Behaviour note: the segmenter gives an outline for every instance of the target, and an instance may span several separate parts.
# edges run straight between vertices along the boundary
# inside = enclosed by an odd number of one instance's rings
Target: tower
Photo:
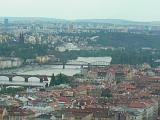
[[[21,31],[19,38],[19,42],[20,44],[24,44],[24,35]]]
[[[4,19],[4,25],[7,26],[8,26],[8,19]]]

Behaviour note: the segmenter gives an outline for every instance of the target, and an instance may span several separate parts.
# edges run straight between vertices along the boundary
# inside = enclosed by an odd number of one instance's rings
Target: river
[[[80,73],[81,71],[80,66],[70,66],[72,65],[68,66],[69,65],[65,66],[65,68],[64,70],[62,65],[40,65],[42,66],[36,65],[38,66],[27,66],[19,68],[12,69],[8,70],[4,70],[0,71],[0,73],[9,73],[22,74],[35,75],[39,74],[40,75],[52,75],[54,72],[54,75],[56,75],[60,73],[62,73],[66,75],[71,76],[77,73]]]
[[[60,73],[70,76],[72,76],[77,73],[80,73],[81,71],[80,66],[68,66],[66,65],[64,70],[62,65],[40,65],[42,66],[36,65],[37,66],[33,65],[35,66],[27,66],[19,68],[12,69],[8,70],[1,70],[0,73],[9,74],[18,74],[35,75],[52,75],[52,74],[56,75]],[[15,77],[14,76],[12,84],[13,83],[20,84],[25,84],[24,79],[25,78],[19,77]],[[8,83],[9,82],[8,78],[4,76],[0,76],[0,84]],[[32,84],[40,84],[38,78],[29,78],[29,83]],[[50,78],[47,79],[50,81]]]

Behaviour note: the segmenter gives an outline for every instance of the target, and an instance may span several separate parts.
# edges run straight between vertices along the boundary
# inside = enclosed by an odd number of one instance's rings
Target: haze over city
[[[160,1],[158,0],[0,0],[0,16],[5,17],[46,17],[50,18],[67,19],[125,19],[135,21],[160,21],[160,13],[159,15],[160,7],[159,8]]]
[[[160,0],[0,0],[0,120],[160,120],[160,13]]]

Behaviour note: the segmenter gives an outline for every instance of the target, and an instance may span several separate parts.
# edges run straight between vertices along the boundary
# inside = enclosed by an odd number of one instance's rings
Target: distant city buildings
[[[159,93],[160,77],[153,75],[149,75],[148,73],[151,69],[146,63],[140,66],[126,65],[119,65],[111,65],[104,67],[93,67],[90,69],[88,69],[86,73],[82,73],[82,75],[78,76],[69,77],[70,85],[66,84],[62,84],[44,88],[29,88],[20,92],[13,97],[9,95],[0,94],[0,117],[4,119],[8,118],[25,119],[41,118],[42,119],[46,118],[49,119],[69,120],[71,119],[75,120],[79,119],[90,120],[145,120],[158,120],[160,111],[159,110]],[[39,56],[40,60],[46,57],[44,56]],[[154,70],[159,70],[158,68]]]
[[[0,84],[0,120],[28,120],[33,119],[50,120],[48,119],[57,120],[159,120],[160,116],[160,67],[155,68],[146,63],[140,64],[130,65],[122,61],[123,64],[117,64],[112,61],[112,58],[120,57],[116,62],[121,59],[126,60],[129,55],[125,50],[127,49],[123,46],[98,45],[91,45],[101,38],[101,33],[108,33],[110,34],[117,33],[113,40],[119,40],[119,34],[122,36],[127,33],[127,35],[159,35],[160,31],[160,26],[140,25],[123,25],[100,23],[89,23],[51,22],[34,21],[30,20],[30,22],[22,21],[12,21],[5,19],[1,25],[0,23],[0,44],[13,47],[22,46],[21,50],[17,49],[5,55],[13,57],[0,57],[0,68],[3,74],[7,72],[8,77],[2,74],[1,79],[7,78]],[[62,73],[65,68],[65,64],[79,66],[73,70],[79,70],[79,73],[72,76],[66,76],[59,73],[59,80],[57,75],[49,76],[53,81],[54,85],[49,84],[46,76],[41,76],[38,71],[43,74],[48,74],[46,70],[53,71],[47,68],[53,63],[58,65],[50,68],[56,69]],[[144,58],[157,63],[157,67],[160,62],[159,56],[158,49],[154,49],[147,46],[143,46],[136,51],[141,55],[145,51],[144,53],[151,52],[150,57],[144,56]],[[21,75],[14,73],[18,69],[12,69],[11,71],[7,68],[15,68],[23,65],[27,65],[19,71],[27,75],[27,71],[32,74],[32,70],[35,69],[33,74],[37,74],[38,77],[33,76]],[[17,58],[16,50],[20,53],[23,49],[32,50],[29,52],[27,51],[28,58],[21,52],[21,57],[25,59],[24,63],[21,58]],[[87,55],[83,54],[74,55],[75,59],[71,59],[74,54],[69,54],[71,57],[69,61],[65,54],[66,53],[79,53],[88,51]],[[5,86],[8,85],[14,85],[29,86],[16,91],[19,86]],[[111,57],[97,57],[98,56],[105,56],[107,51]],[[99,51],[96,57],[90,57],[89,56],[94,56],[95,51]],[[63,70],[59,68],[58,64],[63,65]],[[26,84],[19,82],[18,77],[22,81],[29,84]],[[151,59],[152,55],[156,55],[155,59]],[[122,59],[119,53],[124,53]],[[130,63],[134,63],[134,59],[131,59]],[[67,72],[72,72],[67,67]],[[34,84],[31,79],[36,80]],[[33,50],[34,54],[29,55]],[[110,37],[105,39],[110,41]],[[137,59],[141,61],[141,56]],[[40,81],[44,84],[39,85]],[[104,54],[100,55],[98,54],[104,52]],[[115,54],[110,54],[111,52],[115,52]],[[127,43],[132,45],[132,42]],[[81,56],[86,56],[88,57],[79,57]],[[42,86],[40,87],[33,87],[35,86]]]

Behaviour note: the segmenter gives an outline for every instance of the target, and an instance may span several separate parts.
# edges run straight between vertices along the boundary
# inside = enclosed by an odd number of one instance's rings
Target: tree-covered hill
[[[160,48],[160,35],[156,35],[138,34],[130,33],[114,32],[105,32],[107,33],[102,32],[94,35],[98,35],[100,37],[95,41],[89,41],[89,44],[96,46],[95,45],[107,46],[122,47],[131,47],[138,48],[147,47],[156,48]]]

